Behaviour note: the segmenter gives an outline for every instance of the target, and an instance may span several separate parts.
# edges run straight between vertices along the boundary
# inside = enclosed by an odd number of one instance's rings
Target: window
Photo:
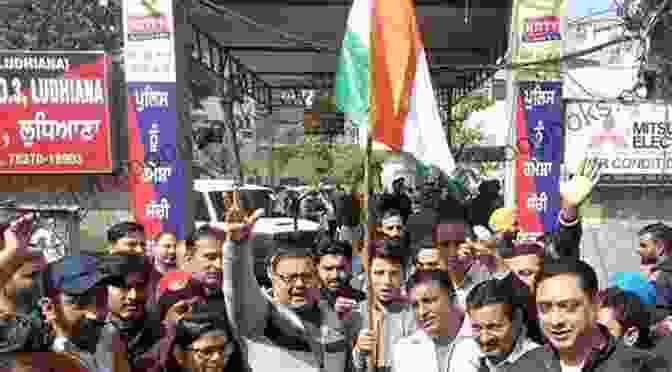
[[[506,98],[506,80],[497,79],[495,81],[494,79],[492,86],[492,90],[493,98],[496,100],[505,100]]]

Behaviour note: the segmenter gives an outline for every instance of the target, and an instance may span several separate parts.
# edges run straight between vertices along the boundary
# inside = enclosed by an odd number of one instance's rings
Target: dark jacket
[[[510,285],[513,290],[517,304],[523,308],[523,321],[526,327],[527,333],[527,337],[538,344],[544,344],[544,338],[539,323],[536,308],[535,300],[528,286],[518,278],[518,276],[512,273],[510,273],[501,280],[510,282]]]
[[[582,234],[582,227],[580,219],[571,223],[564,223],[560,217],[559,227],[557,231],[551,234],[545,234],[544,237],[545,255],[547,259],[556,259],[564,257],[572,257],[578,259],[580,258],[580,245]]]
[[[601,349],[594,352],[585,363],[582,372],[660,372],[669,370],[669,364],[663,359],[650,352],[633,348],[626,346],[618,340],[608,335],[606,328],[600,327],[600,329],[608,339],[606,346]],[[516,371],[524,372],[531,371],[562,372],[560,362],[556,354],[551,347],[547,346],[529,353],[519,360],[519,364]]]
[[[161,339],[161,326],[159,320],[153,316],[154,314],[148,313],[143,322],[132,328],[120,322],[108,318],[107,324],[116,328],[118,332],[126,343],[126,346],[128,351],[129,363],[132,371],[140,371],[144,370],[144,366],[140,362],[144,354],[150,351],[153,346]]]
[[[655,267],[655,271],[657,272],[655,286],[656,284],[656,302],[658,307],[662,307],[668,309],[672,308],[672,257],[668,257]]]

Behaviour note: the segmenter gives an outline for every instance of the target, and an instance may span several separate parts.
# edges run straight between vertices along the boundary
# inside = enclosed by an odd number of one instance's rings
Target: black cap
[[[132,273],[143,273],[148,281],[153,266],[150,263],[144,256],[136,255],[108,255],[110,256],[105,256],[99,261],[98,270],[99,282],[100,284],[116,286],[125,286],[127,276]]]

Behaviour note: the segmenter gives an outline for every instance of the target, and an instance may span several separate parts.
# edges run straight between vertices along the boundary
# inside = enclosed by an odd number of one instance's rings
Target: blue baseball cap
[[[76,255],[74,256],[67,256],[60,260],[50,265],[49,281],[51,288],[69,294],[76,295],[83,294],[98,284],[99,280],[99,276],[97,272],[97,257],[88,255]]]
[[[624,291],[630,292],[638,296],[643,304],[650,305],[656,305],[656,288],[654,284],[648,280],[639,272],[618,272],[613,274],[610,281],[610,287],[614,287],[619,288]]]

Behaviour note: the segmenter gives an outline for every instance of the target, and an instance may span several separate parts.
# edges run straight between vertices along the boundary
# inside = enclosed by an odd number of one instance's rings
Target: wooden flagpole
[[[373,189],[371,159],[372,155],[372,143],[373,141],[370,126],[368,126],[367,132],[364,167],[364,186],[365,190],[364,205],[366,213],[366,233],[364,237],[364,245],[363,250],[366,263],[365,269],[367,274],[367,287],[368,315],[368,328],[373,333],[376,329],[374,319],[375,296],[373,294],[373,290],[371,278],[371,267],[372,259],[371,244],[374,234],[375,226],[375,222],[372,217],[374,205],[373,200]],[[367,371],[374,371],[377,365],[378,355],[378,348],[376,347],[373,353],[369,354]]]

